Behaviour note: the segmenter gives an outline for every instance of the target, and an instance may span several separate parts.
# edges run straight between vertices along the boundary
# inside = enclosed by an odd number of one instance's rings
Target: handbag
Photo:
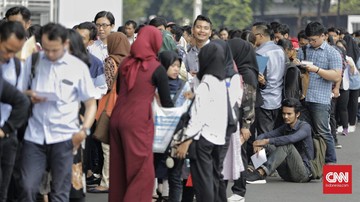
[[[352,90],[356,90],[360,89],[360,75],[358,70],[355,66],[354,72],[352,75],[350,70],[349,72],[348,70],[349,76],[349,89]]]
[[[114,99],[111,95],[111,93],[116,93],[114,87],[116,83],[116,78],[117,80],[118,73],[116,73],[113,80],[112,87],[110,91],[107,95],[106,103],[104,108],[99,117],[96,123],[96,127],[94,132],[93,134],[93,138],[98,140],[103,143],[108,144],[109,144],[109,134],[110,120],[110,116],[108,112],[108,107],[110,98],[113,99]]]
[[[193,137],[188,137],[186,134],[187,127],[189,123],[190,118],[190,111],[194,101],[195,97],[191,100],[190,106],[189,104],[187,111],[181,115],[180,119],[175,129],[173,137],[170,143],[170,145],[168,145],[168,151],[171,157],[175,158],[176,148],[178,145],[192,138]]]
[[[108,115],[106,109],[107,105],[106,103],[105,108],[102,112],[96,124],[96,128],[94,132],[93,137],[94,138],[102,142],[102,143],[109,144],[109,132],[110,118]],[[108,104],[108,99],[107,102]]]
[[[183,105],[179,107],[168,108],[164,108],[159,106],[156,99],[155,98],[152,105],[154,117],[155,135],[154,133],[153,152],[156,153],[164,153],[168,147],[172,138],[177,125],[180,119],[182,114],[187,110],[187,106],[189,105],[189,101],[185,101]]]

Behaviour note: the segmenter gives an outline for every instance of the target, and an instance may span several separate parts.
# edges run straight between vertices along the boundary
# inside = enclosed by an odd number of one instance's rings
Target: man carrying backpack
[[[313,140],[311,134],[311,126],[306,122],[299,120],[300,112],[302,106],[299,100],[294,98],[287,98],[282,103],[282,116],[285,124],[276,129],[258,136],[256,141],[253,144],[255,154],[264,148],[268,154],[266,162],[254,171],[249,173],[247,179],[247,183],[254,184],[262,184],[266,183],[265,178],[277,169],[279,176],[286,181],[297,182],[308,182],[312,179],[311,168],[312,166],[310,161],[314,159],[314,149]]]

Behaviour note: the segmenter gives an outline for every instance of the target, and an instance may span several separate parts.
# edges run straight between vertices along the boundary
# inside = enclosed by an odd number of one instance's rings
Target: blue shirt
[[[97,58],[97,57],[90,53],[89,54],[91,65],[89,69],[90,70],[90,74],[97,92],[98,93],[96,97],[94,98],[99,99],[107,93],[108,88],[106,82],[104,70],[104,66],[101,60]]]
[[[334,48],[324,41],[323,44],[318,48],[314,48],[309,45],[306,49],[306,58],[304,58],[304,54],[301,48],[299,50],[298,54],[298,58],[301,62],[301,60],[311,61],[316,66],[326,70],[334,69],[337,70],[342,70],[342,59],[340,53]],[[332,87],[333,82],[326,80],[317,74],[313,72],[309,72],[309,82],[306,96],[305,101],[322,104],[330,104],[331,101]]]
[[[267,63],[266,72],[263,74],[266,74],[266,88],[260,90],[261,94],[263,98],[263,105],[260,107],[268,110],[272,110],[277,109],[281,107],[282,96],[283,84],[283,78],[285,70],[285,54],[283,49],[277,45],[272,41],[268,41],[263,44],[256,49],[256,53],[263,56],[270,57]]]
[[[24,90],[18,86],[15,86],[18,78],[17,78],[15,65],[14,58],[11,58],[8,63],[5,63],[1,65],[2,76],[4,80],[8,81],[11,84],[16,87],[21,91]],[[12,109],[11,105],[2,103],[0,103],[1,115],[0,126],[2,126],[9,117]],[[20,72],[20,74],[23,67],[23,66],[21,62]],[[21,78],[19,75],[19,79]]]
[[[86,101],[95,97],[95,88],[89,72],[88,66],[80,60],[66,52],[64,54],[62,58],[54,62],[47,59],[43,52],[40,52],[38,65],[36,67],[35,76],[31,83],[31,90],[38,92],[42,92],[55,93],[58,99],[54,101],[47,101],[35,104],[32,110],[32,115],[29,120],[25,135],[25,140],[38,144],[52,144],[69,140],[71,139],[74,133],[79,131],[79,123],[78,116],[80,101]],[[25,79],[30,80],[31,64],[31,57],[29,57],[26,62],[25,71],[26,74]]]

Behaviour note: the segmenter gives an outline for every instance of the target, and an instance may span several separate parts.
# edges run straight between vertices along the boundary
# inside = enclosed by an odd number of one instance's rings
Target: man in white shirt
[[[50,201],[68,201],[71,187],[71,178],[73,158],[73,151],[76,151],[80,144],[87,136],[94,121],[96,112],[95,89],[87,65],[77,58],[69,54],[65,49],[68,44],[66,28],[58,24],[50,23],[42,27],[42,39],[43,51],[40,53],[35,70],[31,71],[31,57],[26,62],[25,72],[25,84],[31,83],[31,90],[26,92],[30,97],[33,104],[32,115],[29,120],[24,139],[24,143],[20,168],[21,172],[22,188],[20,191],[20,200],[25,202],[36,201],[36,197],[43,173],[49,164],[52,178],[52,184],[50,196]],[[85,113],[82,127],[79,124],[78,113],[80,101],[83,101],[85,106]],[[26,82],[27,78],[30,82]]]

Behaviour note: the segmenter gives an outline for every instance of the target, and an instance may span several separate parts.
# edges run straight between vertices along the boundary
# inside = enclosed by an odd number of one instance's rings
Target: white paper
[[[265,149],[260,150],[257,154],[256,152],[255,154],[251,156],[251,159],[253,163],[255,169],[256,169],[262,165],[263,163],[267,161],[266,152],[265,154]]]
[[[39,97],[48,99],[46,100],[49,101],[58,101],[59,99],[59,97],[55,94],[57,93],[51,92],[36,92],[36,96]]]
[[[302,59],[301,64],[306,65],[313,65],[313,62],[304,60],[303,61]]]

